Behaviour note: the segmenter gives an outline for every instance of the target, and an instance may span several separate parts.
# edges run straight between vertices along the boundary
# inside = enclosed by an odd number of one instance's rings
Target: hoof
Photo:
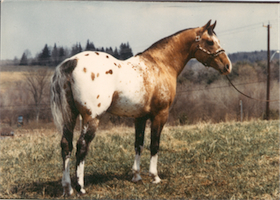
[[[86,194],[86,193],[85,189],[81,189],[78,193],[78,196],[82,196]]]
[[[68,184],[64,187],[63,188],[63,195],[64,197],[71,196],[73,194],[73,190],[71,186]]]
[[[151,174],[151,175],[153,179],[152,183],[155,184],[162,182],[161,181],[161,180],[158,175],[155,175]]]
[[[81,189],[80,192],[82,194],[86,194],[86,193],[85,189]]]
[[[75,188],[78,193],[78,195],[80,195],[81,196],[86,194],[86,192],[84,188],[85,187],[81,187],[77,182]]]
[[[142,179],[139,173],[136,173],[133,175],[132,182],[137,182],[141,180],[142,180]]]

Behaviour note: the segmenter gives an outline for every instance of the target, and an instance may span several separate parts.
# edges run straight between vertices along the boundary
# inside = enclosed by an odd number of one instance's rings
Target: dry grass
[[[39,69],[46,69],[46,67],[38,66],[21,66],[13,65],[10,65],[6,66],[0,66],[0,92],[5,92],[5,91],[10,89],[13,87],[17,86],[20,82],[24,82],[25,80],[25,74],[31,71],[33,71]],[[52,68],[48,68],[49,71],[53,70]]]
[[[16,84],[20,81],[24,80],[24,73],[22,72],[0,72],[0,87],[1,85],[0,90],[1,90],[0,92],[4,92],[11,87],[16,86]]]
[[[162,179],[162,183],[155,185],[151,183],[151,179],[148,175],[149,159],[149,129],[147,129],[145,149],[142,156],[141,164],[143,181],[136,184],[131,182],[132,175],[131,170],[134,157],[134,128],[120,127],[99,131],[90,148],[90,152],[86,159],[85,176],[85,182],[87,193],[83,198],[120,199],[230,199],[272,199],[279,198],[279,121],[253,121],[243,123],[226,123],[214,124],[202,123],[190,126],[168,127],[164,128],[161,141],[159,161],[159,174]],[[16,137],[1,140],[1,179],[0,198],[61,198],[62,192],[61,182],[62,168],[59,143],[61,136],[51,129],[20,129],[15,132]],[[75,159],[72,155],[71,176],[74,177],[74,167]],[[82,198],[74,194],[71,198]],[[79,135],[76,131],[75,142]]]

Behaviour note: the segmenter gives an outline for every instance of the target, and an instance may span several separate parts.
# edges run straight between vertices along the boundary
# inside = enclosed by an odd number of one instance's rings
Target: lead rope
[[[244,96],[250,99],[251,99],[264,102],[279,102],[280,100],[271,100],[257,99],[247,95],[242,92],[238,89],[236,87],[231,81],[227,75],[226,76],[226,77],[231,85],[232,85],[234,89]]]

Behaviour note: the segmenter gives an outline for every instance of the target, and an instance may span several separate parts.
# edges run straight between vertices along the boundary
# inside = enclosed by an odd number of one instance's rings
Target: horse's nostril
[[[230,69],[228,68],[230,68],[228,64],[224,67],[228,70]]]

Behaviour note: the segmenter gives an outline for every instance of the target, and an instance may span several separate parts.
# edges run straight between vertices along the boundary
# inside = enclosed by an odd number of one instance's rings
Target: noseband
[[[209,51],[203,48],[198,44],[197,46],[197,50],[199,50],[209,55],[209,56],[206,61],[207,62],[201,63],[206,67],[211,67],[208,65],[208,61],[213,58],[214,58],[223,53],[225,53],[225,50],[223,49],[219,49],[217,50],[213,53],[212,53]],[[196,36],[196,37],[195,41],[198,42],[202,39],[201,38],[200,36]]]

